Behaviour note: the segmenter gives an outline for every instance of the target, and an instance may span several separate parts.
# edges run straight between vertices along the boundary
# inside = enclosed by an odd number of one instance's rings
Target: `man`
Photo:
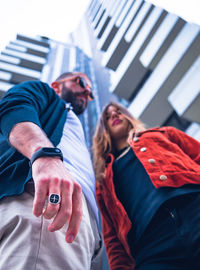
[[[100,269],[101,253],[101,241],[98,230],[98,212],[94,195],[94,175],[89,154],[86,148],[82,126],[76,114],[81,114],[87,106],[88,99],[93,97],[91,83],[87,75],[77,72],[63,74],[52,83],[52,88],[40,81],[31,81],[22,83],[11,88],[2,99],[0,103],[0,215],[0,270],[12,269],[19,270],[47,270],[79,270]]]

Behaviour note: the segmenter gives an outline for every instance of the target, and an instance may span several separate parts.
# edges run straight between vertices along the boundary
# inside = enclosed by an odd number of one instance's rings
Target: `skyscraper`
[[[110,81],[109,92],[115,94],[122,100],[126,101],[128,109],[132,112],[135,117],[139,118],[149,126],[154,126],[171,125],[185,131],[200,141],[200,83],[199,79],[200,75],[200,26],[187,22],[180,17],[150,3],[143,0],[92,0],[87,11],[81,21],[79,28],[72,35],[74,43],[81,48],[93,58],[94,62],[101,66],[105,67],[110,74]],[[90,43],[90,51],[88,48],[88,43]]]
[[[97,120],[100,113],[100,107],[98,89],[98,85],[95,74],[95,68],[91,58],[86,55],[81,49],[74,45],[53,40],[46,37],[30,37],[18,34],[15,40],[10,42],[0,54],[0,95],[2,96],[4,92],[14,85],[23,81],[32,80],[41,80],[50,84],[55,79],[63,72],[72,71],[78,71],[85,72],[91,79],[95,94],[95,98],[89,105],[87,109],[80,117],[82,123],[85,131],[86,140],[89,148],[91,148],[91,144],[92,136],[94,132]]]

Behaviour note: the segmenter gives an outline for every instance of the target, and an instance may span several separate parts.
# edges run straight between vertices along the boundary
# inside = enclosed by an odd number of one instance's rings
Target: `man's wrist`
[[[62,152],[59,148],[53,147],[45,147],[38,149],[32,156],[29,163],[30,167],[31,167],[35,160],[41,157],[59,157],[63,162],[63,156]]]

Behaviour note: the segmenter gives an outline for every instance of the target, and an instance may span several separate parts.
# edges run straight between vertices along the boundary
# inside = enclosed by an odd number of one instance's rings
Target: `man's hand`
[[[41,157],[34,161],[32,168],[32,173],[35,185],[35,195],[33,207],[33,211],[34,215],[38,217],[43,214],[44,218],[49,219],[54,218],[48,229],[52,232],[61,229],[67,222],[69,225],[66,234],[66,240],[68,243],[72,243],[78,232],[82,217],[82,193],[81,186],[75,182],[73,178],[70,174],[65,167],[63,163],[59,158],[55,157]],[[59,194],[61,198],[61,202],[55,205],[48,202],[44,210],[45,202],[51,193]]]
[[[61,229],[67,222],[69,225],[66,234],[66,241],[70,243],[73,241],[78,232],[82,216],[82,195],[81,186],[73,180],[73,178],[64,166],[63,162],[58,157],[41,157],[34,161],[32,168],[32,173],[35,184],[35,195],[33,209],[34,215],[38,217],[43,214],[45,219],[49,219],[54,218],[48,229],[52,232]],[[10,144],[25,156],[30,159],[36,150],[42,147],[54,147],[50,140],[47,137],[44,131],[37,125],[31,122],[22,122],[14,126],[11,131],[9,137]],[[52,204],[48,203],[44,211],[45,202],[48,196],[53,193],[59,194],[61,198],[60,204]]]

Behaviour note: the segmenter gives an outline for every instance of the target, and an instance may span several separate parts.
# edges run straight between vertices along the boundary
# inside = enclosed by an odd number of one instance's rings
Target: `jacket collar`
[[[152,127],[154,128],[150,128],[143,131],[138,131],[136,134],[137,138],[138,137],[146,133],[151,132],[165,132],[165,129],[161,127]]]
[[[136,137],[139,137],[146,133],[153,132],[161,132],[161,133],[165,132],[165,127],[152,127],[154,128],[150,128],[143,131],[139,131],[136,133]],[[107,167],[109,163],[112,167],[112,165],[115,159],[113,154],[111,153],[109,153],[106,158],[106,167]]]

